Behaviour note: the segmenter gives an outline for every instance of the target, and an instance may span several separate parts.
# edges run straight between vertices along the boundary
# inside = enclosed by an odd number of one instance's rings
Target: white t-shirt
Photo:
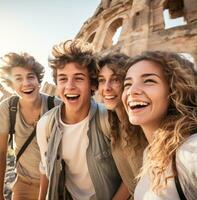
[[[185,186],[181,185],[188,194],[186,196],[188,200],[196,200],[197,198],[197,134],[195,134],[191,136],[178,148],[176,155],[176,164],[180,180],[184,177],[184,182]],[[148,175],[146,175],[140,179],[136,187],[134,194],[134,200],[180,200],[177,190],[175,185],[174,178],[168,179],[167,186],[162,191],[160,196],[156,195],[150,188],[150,179]],[[171,164],[166,171],[166,175],[171,175],[172,173],[172,169]],[[187,172],[185,172],[185,169],[187,169]]]
[[[87,200],[96,193],[93,186],[88,169],[86,157],[86,151],[89,143],[89,139],[87,133],[89,125],[89,115],[80,122],[75,124],[66,124],[62,121],[59,122],[62,123],[64,129],[62,139],[62,157],[66,164],[66,186],[71,195],[74,200]],[[47,142],[45,132],[45,128],[48,116],[46,115],[39,121],[37,127],[42,134],[37,135],[38,144],[40,148],[43,167],[46,168],[45,156],[44,155],[47,149]],[[41,168],[41,173],[45,173],[44,172]]]

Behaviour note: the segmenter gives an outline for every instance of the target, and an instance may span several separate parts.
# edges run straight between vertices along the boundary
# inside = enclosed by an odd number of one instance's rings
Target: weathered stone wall
[[[118,0],[102,0],[96,11],[92,17],[86,21],[77,35],[76,38],[80,38],[93,43],[97,52],[103,54],[113,51],[118,51],[123,52],[131,56],[138,54],[145,50],[159,50],[174,51],[180,53],[187,53],[191,55],[197,64],[197,0]],[[167,29],[165,29],[165,21],[163,16],[163,12],[165,9],[169,9],[170,18],[174,19],[178,17],[184,17],[185,23],[187,24]],[[120,26],[122,29],[117,44],[113,45],[112,43],[112,39],[116,31]]]

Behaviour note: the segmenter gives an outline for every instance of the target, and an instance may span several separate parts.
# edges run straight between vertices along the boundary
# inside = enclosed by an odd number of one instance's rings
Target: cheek
[[[57,93],[60,97],[61,95],[61,94],[64,90],[63,91],[63,86],[59,85],[57,85],[57,89],[56,87]]]
[[[102,95],[103,86],[100,84],[98,86],[98,91],[99,95]]]
[[[124,90],[122,94],[122,98],[121,98],[124,106],[125,106],[126,100],[126,91]]]

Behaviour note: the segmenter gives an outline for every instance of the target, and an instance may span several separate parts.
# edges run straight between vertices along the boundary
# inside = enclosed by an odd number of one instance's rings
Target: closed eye
[[[129,89],[127,88],[131,87],[132,83],[130,83],[126,82],[125,84],[124,82],[124,89]]]
[[[145,78],[144,83],[151,83],[149,84],[153,83],[157,83],[157,81],[153,79],[146,79]]]
[[[101,78],[99,78],[98,81],[100,83],[104,83],[105,81],[105,79]]]
[[[57,81],[62,82],[63,81],[65,81],[68,80],[64,77],[60,77],[62,78],[58,78]]]
[[[84,77],[75,77],[76,82],[77,81],[81,81],[84,80]]]

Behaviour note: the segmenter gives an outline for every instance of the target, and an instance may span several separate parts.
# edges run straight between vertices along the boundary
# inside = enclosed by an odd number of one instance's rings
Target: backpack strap
[[[55,106],[54,101],[55,96],[48,96],[47,100],[48,110],[50,110]]]
[[[173,156],[172,160],[172,164],[173,170],[175,177],[174,176],[175,181],[175,185],[180,198],[180,200],[187,200],[182,189],[178,176],[178,173],[176,165],[176,152]]]
[[[11,144],[11,148],[13,149],[13,135],[15,132],[15,126],[16,118],[17,106],[19,99],[19,97],[17,96],[13,96],[10,98],[9,105],[9,112],[10,118],[9,116],[10,121],[9,134],[9,144]]]
[[[25,142],[21,148],[16,156],[16,163],[17,163],[19,159],[26,149],[33,139],[35,137],[36,133],[36,128],[34,128],[33,132],[31,134]]]

